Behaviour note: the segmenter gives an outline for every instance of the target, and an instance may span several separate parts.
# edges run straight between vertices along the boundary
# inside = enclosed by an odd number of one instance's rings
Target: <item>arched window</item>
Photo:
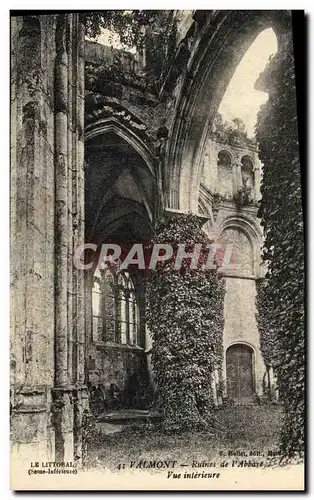
[[[98,277],[94,277],[92,292],[92,322],[93,336],[94,340],[98,339],[101,337],[103,329],[102,318],[102,312],[101,308],[102,304],[102,295],[100,285],[100,280]]]
[[[224,196],[232,196],[233,191],[232,178],[232,165],[231,156],[226,150],[221,150],[218,154],[217,164],[218,168],[218,184],[217,188],[218,192]]]
[[[224,150],[220,150],[218,154],[218,166],[226,166],[231,167],[231,157],[230,153]]]
[[[118,335],[120,332],[120,339],[118,337],[118,343],[119,341],[123,344],[129,344],[128,325],[128,310],[129,308],[126,281],[126,276],[123,274],[119,274],[118,278],[120,311],[118,329]]]
[[[231,273],[243,276],[252,276],[254,273],[254,263],[253,248],[251,243],[246,234],[240,229],[236,227],[229,227],[224,229],[222,233],[220,238],[220,242],[223,245],[232,245],[232,251],[230,261],[231,261],[231,265],[236,266],[234,270],[231,271]]]
[[[93,337],[94,341],[115,342],[120,344],[139,345],[139,313],[138,302],[133,282],[128,272],[116,272],[109,267],[101,273],[101,278],[95,276],[92,293],[93,327]]]
[[[242,183],[243,187],[248,188],[246,189],[251,189],[252,194],[253,196],[254,180],[254,176],[253,163],[251,159],[248,155],[244,155],[241,160],[241,167]]]
[[[132,283],[132,288],[130,289],[129,302],[129,324],[130,332],[129,330],[130,342],[132,344],[139,344],[138,320],[138,308],[134,288]]]
[[[102,341],[115,341],[116,335],[116,320],[117,316],[116,305],[116,279],[115,275],[111,269],[108,268],[103,272],[101,281],[103,306],[103,324]]]
[[[139,343],[138,320],[139,314],[137,300],[133,282],[128,272],[124,272],[119,274],[118,278],[120,298],[120,323],[121,343],[124,344],[136,345]]]

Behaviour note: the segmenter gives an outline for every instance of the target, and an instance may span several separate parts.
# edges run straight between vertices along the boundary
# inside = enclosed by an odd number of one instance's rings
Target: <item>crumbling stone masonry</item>
[[[85,382],[85,331],[84,276],[72,264],[73,248],[84,239],[84,141],[84,29],[75,13],[42,16],[29,16],[12,18],[11,32],[12,48],[11,159],[11,250],[12,292],[11,321],[12,328],[11,395],[13,452],[29,461],[30,457],[37,458],[81,458],[81,446],[80,431],[74,441],[73,428],[80,430],[83,410],[88,406]]]
[[[125,405],[144,405],[147,389],[143,380],[149,378],[151,342],[145,323],[145,289],[140,276],[135,277],[123,298],[128,312],[121,314],[121,294],[115,304],[115,336],[94,325],[93,296],[94,274],[76,270],[72,261],[74,249],[85,241],[105,242],[107,238],[120,242],[142,241],[150,236],[156,220],[165,213],[197,212],[204,222],[204,229],[210,236],[235,245],[239,251],[239,272],[226,277],[224,349],[224,370],[212,380],[218,405],[231,395],[228,389],[228,366],[236,359],[248,360],[250,379],[244,401],[255,401],[262,395],[265,367],[261,356],[255,316],[256,280],[263,279],[264,271],[260,263],[261,230],[257,217],[261,166],[254,146],[240,142],[232,144],[217,138],[213,131],[213,123],[222,98],[235,69],[257,34],[272,26],[277,37],[279,53],[291,31],[289,11],[176,11],[177,31],[165,53],[165,65],[161,78],[152,76],[151,39],[142,53],[133,54],[117,49],[112,50],[86,39],[78,14],[61,14],[14,16],[11,20],[11,414],[12,459],[29,466],[30,460],[84,460],[84,428],[88,426],[90,406],[99,411],[98,393],[118,407],[124,404],[119,394],[131,396]],[[137,320],[133,308],[132,339],[127,333],[125,317],[130,320],[130,296],[137,299]],[[108,312],[112,294],[108,293],[102,309]],[[107,281],[100,286],[110,292]]]

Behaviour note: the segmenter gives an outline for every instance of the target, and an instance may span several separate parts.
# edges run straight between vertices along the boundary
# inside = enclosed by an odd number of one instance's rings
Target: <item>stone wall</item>
[[[80,427],[84,405],[85,361],[84,289],[83,277],[73,267],[72,260],[73,246],[84,241],[84,180],[83,176],[84,84],[84,30],[75,14],[13,17],[11,21],[12,67],[11,142],[11,283],[11,436],[13,457],[18,456],[20,462],[41,459],[81,456]],[[78,429],[77,436],[73,434],[74,425]]]
[[[266,371],[260,350],[259,341],[259,334],[255,317],[256,311],[255,299],[256,297],[256,285],[254,279],[236,278],[226,278],[226,288],[224,308],[224,353],[226,353],[227,348],[234,343],[244,343],[252,347],[254,352],[253,370],[255,382],[255,391],[258,396],[262,395],[262,385],[263,377]],[[226,363],[224,358],[224,379],[226,379]]]
[[[189,142],[181,135],[176,136],[171,133],[175,127],[176,113],[179,114],[192,95],[181,91],[187,80],[186,70],[189,58],[193,58],[198,49],[198,43],[206,31],[212,32],[211,21],[215,26],[215,20],[229,24],[228,14],[213,10],[209,15],[188,11],[180,12],[179,27],[174,58],[159,94],[155,94],[156,106],[146,106],[143,101],[137,103],[130,97],[141,80],[135,80],[142,73],[134,55],[121,53],[120,65],[123,69],[124,77],[118,76],[120,94],[111,93],[111,86],[98,82],[98,89],[105,98],[104,103],[117,102],[142,120],[144,132],[153,138],[153,144],[156,145],[156,123],[162,124],[164,128],[170,131],[170,141],[165,134],[164,149],[166,161],[171,162],[171,149],[177,149],[181,164],[192,162],[188,171],[177,170],[172,178],[168,177],[173,165],[163,165],[165,181],[163,185],[165,205],[174,208],[179,207],[179,184],[191,193],[191,199],[186,198],[180,208],[195,210],[200,201],[200,211],[209,218],[206,228],[208,233],[219,239],[222,234],[238,231],[240,240],[242,236],[246,240],[246,230],[250,235],[248,245],[252,250],[250,269],[242,269],[234,274],[228,283],[225,308],[226,321],[229,325],[225,333],[226,349],[229,343],[246,338],[245,342],[251,343],[256,353],[256,391],[260,393],[260,383],[264,370],[261,360],[255,316],[255,279],[263,274],[260,264],[260,254],[261,232],[256,217],[257,207],[255,203],[260,197],[260,164],[255,148],[244,144],[222,144],[213,137],[207,135],[206,140],[201,146],[202,156],[191,158],[184,148],[189,149]],[[252,176],[253,182],[249,207],[237,207],[234,198],[243,187],[243,176],[241,160],[245,154],[252,159]],[[106,47],[101,48],[86,42],[87,60],[114,69],[117,52]],[[240,41],[242,53],[256,35],[268,22],[263,14],[248,20],[246,28],[246,32]],[[237,322],[231,332],[230,327],[230,320],[236,312],[232,310],[242,293],[245,295],[244,302],[251,313],[247,317],[243,311],[241,329]],[[218,155],[221,150],[229,150],[231,159],[230,171],[221,176],[221,170],[218,164]],[[193,137],[191,144],[198,138],[204,140],[204,130],[199,126]],[[194,177],[195,184],[190,183],[191,175],[198,170],[198,174]],[[193,71],[198,72],[199,68],[196,63],[190,70],[191,76]],[[200,94],[198,98],[205,109],[204,100]],[[259,25],[253,28],[251,24],[257,20]],[[222,86],[216,79],[215,83],[219,86],[218,95]],[[97,116],[102,117],[100,105]],[[199,183],[201,184],[200,197],[198,199]],[[86,119],[93,121],[95,117],[90,116]],[[99,363],[97,374],[102,369]],[[124,370],[121,360],[122,375]],[[249,276],[251,280],[243,279]],[[226,57],[231,58],[229,52]],[[237,56],[232,62],[236,62]],[[161,157],[162,163],[165,158]]]
[[[202,165],[201,183],[208,187],[213,193],[217,193],[224,197],[232,200],[234,196],[240,188],[243,188],[243,177],[244,171],[242,163],[243,158],[250,158],[252,165],[252,188],[250,192],[250,197],[253,201],[257,201],[261,198],[260,189],[260,170],[261,166],[257,151],[257,146],[254,148],[247,148],[244,144],[232,145],[227,143],[223,143],[209,137],[205,148]],[[227,165],[224,165],[220,158],[221,153],[231,162]]]
[[[89,385],[92,392],[94,388],[100,390],[102,394],[98,401],[100,408],[94,408],[93,397],[91,393],[91,400],[92,410],[95,414],[103,410],[114,410],[127,408],[146,409],[149,402],[150,394],[150,390],[146,356],[143,348],[138,346],[118,345],[91,345],[89,352]]]
[[[227,397],[226,370],[226,352],[229,346],[236,344],[244,344],[250,346],[253,350],[253,381],[254,391],[257,396],[262,396],[263,377],[266,371],[260,350],[260,342],[256,319],[256,279],[264,276],[264,270],[261,265],[261,254],[262,232],[257,215],[258,206],[257,202],[260,198],[259,178],[260,164],[256,150],[244,144],[236,144],[225,143],[209,138],[208,143],[204,148],[204,154],[199,203],[200,211],[210,219],[204,228],[212,239],[224,245],[228,244],[233,246],[231,261],[233,268],[220,269],[226,278],[226,290],[224,308],[224,345],[223,378],[224,396]],[[238,189],[243,187],[242,168],[241,160],[244,157],[251,157],[254,175],[253,187],[249,202],[241,206],[237,205],[236,194]],[[222,150],[229,161],[228,165],[219,165],[219,154]],[[219,175],[222,167],[224,168],[224,175]]]
[[[86,84],[86,125],[93,119],[102,117],[101,110],[106,117],[106,109],[110,108],[112,116],[118,115],[123,122],[123,110],[128,127],[131,125],[130,118],[139,121],[139,129],[150,131],[155,127],[155,110],[159,104],[153,82],[149,80],[143,71],[141,62],[136,55],[117,49],[113,49],[95,42],[85,40]]]
[[[12,18],[11,53],[12,57],[11,132],[11,344],[11,420],[12,452],[26,457],[29,452],[51,456],[54,445],[54,431],[51,425],[51,392],[54,382],[54,265],[54,195],[53,188],[55,180],[54,165],[54,89],[53,72],[46,70],[54,66],[55,20],[50,16],[43,28],[39,19],[33,15],[26,18]]]
[[[129,140],[138,151],[147,153],[158,188],[158,213],[164,208],[198,211],[198,204],[208,220],[206,231],[218,238],[227,228],[237,228],[245,232],[253,245],[253,276],[228,276],[225,304],[225,346],[240,341],[249,343],[255,349],[256,392],[260,392],[263,369],[255,320],[255,279],[263,275],[259,259],[261,232],[256,219],[257,206],[236,207],[232,199],[220,199],[215,195],[224,193],[222,183],[217,183],[216,146],[210,142],[210,128],[221,98],[237,64],[258,33],[267,27],[285,30],[285,14],[272,14],[265,11],[197,11],[185,13],[182,17],[174,56],[164,81],[158,88],[144,71],[140,57],[106,49],[84,39],[84,30],[75,14],[13,17],[11,27],[11,208],[11,423],[12,452],[26,459],[82,457],[82,415],[88,404],[87,383],[101,385],[106,398],[113,382],[123,393],[135,374],[145,375],[147,360],[142,349],[99,346],[92,344],[88,282],[72,265],[73,250],[84,241],[84,127],[91,127],[100,122],[110,122],[113,131]],[[239,162],[232,164],[233,193],[240,183]],[[259,181],[256,175],[255,200],[259,197]]]

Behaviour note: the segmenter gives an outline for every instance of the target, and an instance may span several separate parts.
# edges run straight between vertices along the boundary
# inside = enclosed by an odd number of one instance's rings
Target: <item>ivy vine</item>
[[[257,294],[256,299],[258,314],[256,314],[256,318],[258,326],[260,337],[260,347],[264,362],[267,369],[273,367],[274,339],[274,334],[271,323],[269,322],[269,318],[272,314],[269,309],[270,304],[268,303],[267,296],[267,281],[263,279],[256,281]]]
[[[164,430],[178,433],[188,430],[206,428],[212,415],[213,404],[212,375],[215,369],[221,370],[223,350],[223,305],[225,288],[224,279],[219,277],[216,269],[209,270],[203,269],[201,258],[196,269],[190,269],[190,260],[183,260],[181,268],[175,271],[173,261],[160,262],[156,270],[150,272],[147,278],[146,309],[146,320],[153,339],[152,362],[155,377],[157,400],[157,404],[162,414]],[[159,223],[152,243],[170,243],[175,250],[179,243],[184,243],[187,251],[192,251],[196,243],[201,243],[204,249],[209,242],[207,237],[201,228],[202,224],[197,216],[189,214],[171,217]]]
[[[253,202],[252,195],[252,188],[249,186],[243,186],[239,188],[238,188],[237,192],[233,195],[233,199],[238,210],[241,210],[241,208],[249,205]]]
[[[238,117],[234,117],[230,122],[224,120],[221,114],[217,113],[214,121],[213,126],[212,134],[213,138],[222,143],[233,145],[245,145],[255,150],[257,146],[256,141],[254,137],[249,137],[244,121]]]
[[[104,11],[81,13],[81,21],[84,23],[87,36],[96,40],[101,33],[105,29],[109,30],[113,35],[118,33],[122,47],[127,48],[135,47],[139,50],[146,46],[148,59],[146,63],[147,78],[151,72],[151,78],[160,79],[165,73],[175,50],[176,24],[176,18],[173,10],[108,10]]]
[[[263,84],[269,93],[269,99],[259,112],[256,133],[259,146],[259,156],[264,165],[263,179],[261,185],[262,198],[259,213],[264,230],[265,240],[263,254],[263,259],[268,266],[265,283],[258,287],[257,305],[259,316],[258,322],[261,335],[261,348],[266,364],[271,363],[277,376],[278,388],[284,411],[284,422],[281,435],[281,448],[284,455],[290,457],[297,453],[302,454],[304,447],[304,392],[305,370],[304,299],[304,246],[302,204],[295,89],[295,79],[292,38],[287,35],[285,41],[276,55],[270,62],[263,76]]]

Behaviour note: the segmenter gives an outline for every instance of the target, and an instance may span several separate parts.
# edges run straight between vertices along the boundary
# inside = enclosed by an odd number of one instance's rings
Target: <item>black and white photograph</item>
[[[11,489],[16,491],[75,490],[122,491],[305,491],[305,382],[306,378],[305,261],[305,90],[306,20],[304,10],[161,10],[91,10],[83,10],[10,10],[10,435]]]

